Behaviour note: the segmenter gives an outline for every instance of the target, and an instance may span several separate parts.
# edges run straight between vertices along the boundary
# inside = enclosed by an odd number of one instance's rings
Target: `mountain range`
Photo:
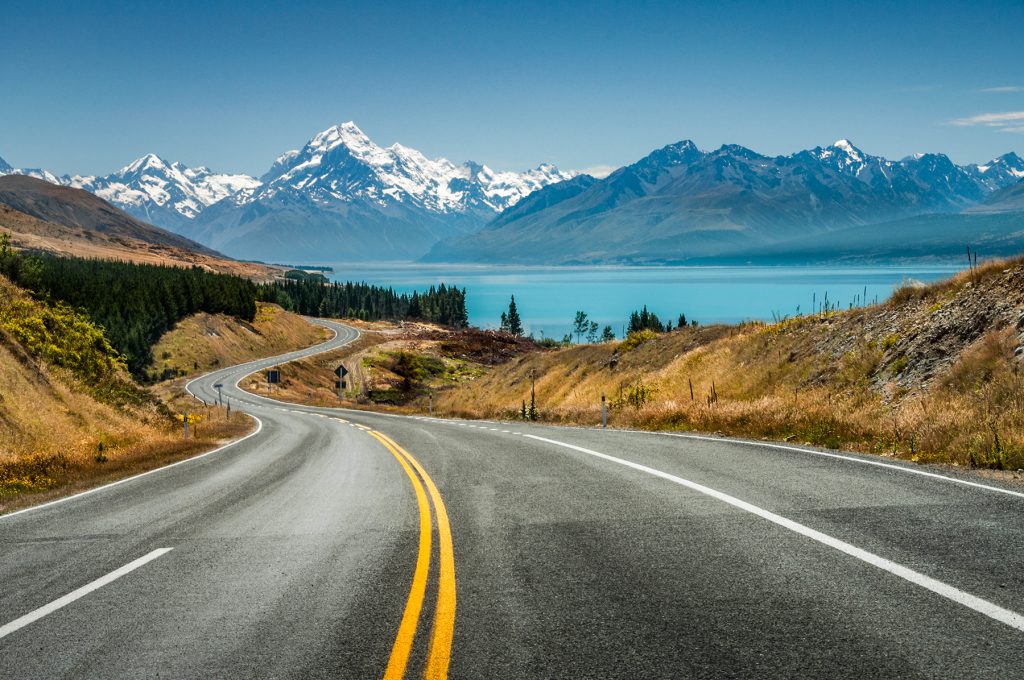
[[[235,257],[276,261],[410,260],[421,256],[441,239],[474,231],[533,191],[574,176],[546,163],[526,172],[500,172],[471,161],[456,165],[444,158],[429,159],[420,152],[397,143],[385,148],[375,144],[351,121],[317,133],[303,148],[282,153],[260,179],[244,175],[219,174],[204,167],[194,169],[148,154],[108,176],[59,176],[42,169],[15,169],[0,163],[0,174],[23,174],[66,186],[88,190],[138,218],[175,231]]]
[[[1024,177],[1024,160],[1012,152],[983,165],[957,166],[944,154],[919,154],[895,161],[867,154],[845,139],[833,144],[773,158],[736,145],[725,145],[714,151],[702,151],[690,140],[664,147],[600,180],[581,177],[543,189],[506,211],[479,232],[439,242],[426,257],[426,261],[537,263],[554,264],[691,262],[788,252],[816,242],[823,246],[815,252],[826,253],[830,237],[843,232],[845,249],[835,249],[832,256],[867,255],[879,246],[909,247],[922,229],[962,252],[965,243],[976,243],[970,230],[978,213],[1003,213],[1003,218],[986,220],[987,235],[1002,240],[1000,248],[1023,248],[1020,183]],[[930,217],[914,232],[905,220],[924,216]],[[868,225],[899,224],[895,229],[864,230]]]
[[[572,264],[608,262],[647,263],[748,260],[814,252],[820,257],[881,257],[883,252],[936,256],[981,243],[1003,250],[1024,249],[1024,159],[1012,152],[983,164],[957,165],[942,153],[917,154],[897,161],[867,154],[847,140],[782,156],[766,156],[736,144],[705,152],[688,140],[666,146],[600,180],[544,164],[525,172],[496,172],[481,164],[430,158],[401,144],[378,147],[351,121],[317,133],[300,149],[282,153],[261,177],[216,173],[204,167],[193,169],[149,154],[108,176],[59,176],[42,169],[16,170],[0,159],[0,174],[23,174],[90,191],[140,219],[162,226],[234,257],[272,261],[335,262],[368,260]]]

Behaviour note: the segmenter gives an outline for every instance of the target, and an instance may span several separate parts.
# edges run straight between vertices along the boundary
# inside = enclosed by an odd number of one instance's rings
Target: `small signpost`
[[[337,367],[334,372],[338,378],[335,382],[335,386],[338,391],[339,400],[343,395],[343,391],[346,387],[345,376],[349,373],[343,364]]]
[[[607,411],[606,396],[602,391],[601,398],[601,405],[602,425],[602,429],[606,429],[607,425]]]
[[[223,385],[222,383],[218,383],[213,386],[218,392],[218,405],[223,405],[222,389]]]
[[[280,383],[280,369],[271,369],[266,372],[266,378],[268,386],[268,392],[272,391],[272,385]]]
[[[177,415],[177,419],[183,423],[184,439],[189,439],[190,435],[190,425],[192,425],[191,432],[193,439],[197,433],[197,424],[202,419],[200,415],[186,411],[182,414]]]

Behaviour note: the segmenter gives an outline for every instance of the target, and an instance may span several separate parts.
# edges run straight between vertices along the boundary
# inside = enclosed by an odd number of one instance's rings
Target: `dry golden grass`
[[[33,504],[186,458],[237,437],[253,427],[251,419],[236,411],[229,420],[224,409],[205,407],[183,393],[181,381],[160,384],[147,392],[133,388],[141,396],[109,402],[78,380],[71,370],[54,366],[28,354],[10,334],[0,331],[0,513]],[[307,346],[324,338],[324,330],[272,305],[261,305],[253,325],[206,315],[185,321],[165,339],[168,347],[176,348],[182,366],[187,362],[189,374],[197,364],[202,369]],[[2,279],[0,289],[6,300],[16,297],[26,305],[42,307]],[[187,411],[201,420],[193,425],[189,440],[183,439],[183,426],[175,417]],[[204,335],[210,328],[217,329],[217,335]]]
[[[179,460],[210,448],[251,429],[251,419],[238,413],[228,422],[220,414],[203,412],[197,435],[187,441],[182,438],[181,426],[173,418],[173,412],[196,407],[181,400],[165,405],[155,400],[145,405],[116,407],[96,400],[66,371],[34,362],[4,345],[0,345],[0,384],[5,385],[0,400],[0,424],[4,428],[0,441],[0,513],[41,502]]]
[[[225,315],[196,314],[182,321],[163,336],[153,349],[154,362],[153,373],[165,378],[203,373],[221,367],[308,347],[328,339],[331,335],[326,329],[309,323],[300,316],[286,311],[274,304],[257,303],[257,316],[251,324]]]
[[[1013,470],[1024,468],[1024,387],[1021,362],[1014,353],[1021,340],[1013,323],[1024,310],[1024,259],[991,263],[930,286],[908,289],[884,305],[786,320],[776,324],[746,324],[734,327],[687,328],[640,343],[590,345],[525,355],[475,379],[435,393],[434,412],[473,418],[517,418],[536,378],[537,404],[542,421],[595,425],[600,422],[600,394],[607,395],[612,426],[652,429],[687,430],[791,441],[964,466]],[[413,410],[424,411],[423,399],[411,404]]]

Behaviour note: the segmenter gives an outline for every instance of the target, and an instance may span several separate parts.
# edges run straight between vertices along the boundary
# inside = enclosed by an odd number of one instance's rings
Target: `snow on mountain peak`
[[[11,172],[14,169],[0,156],[0,174],[3,174]]]
[[[270,198],[280,192],[304,195],[317,202],[365,200],[383,206],[395,203],[407,203],[437,213],[459,213],[476,208],[498,213],[535,189],[573,176],[549,166],[523,173],[495,172],[486,166],[472,162],[457,165],[445,158],[430,159],[420,151],[396,142],[385,148],[376,144],[352,121],[329,127],[316,135],[299,151],[282,155],[264,177],[267,185],[259,191],[239,195],[235,201],[241,204]]]
[[[148,153],[126,166],[120,169],[116,174],[124,175],[137,173],[145,169],[162,170],[167,168],[167,163],[157,155],[153,153]]]
[[[864,156],[862,152],[847,139],[839,139],[830,146],[835,149],[841,150],[854,160],[859,162],[864,160]]]

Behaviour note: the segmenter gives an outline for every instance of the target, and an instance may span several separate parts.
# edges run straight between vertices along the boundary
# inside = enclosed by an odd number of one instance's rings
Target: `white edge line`
[[[173,548],[159,548],[71,592],[0,627],[0,639],[50,614],[135,570],[149,562],[173,550]]]
[[[50,507],[62,503],[73,500],[123,484],[134,481],[146,476],[171,469],[212,455],[241,443],[250,438],[260,433],[263,428],[263,421],[254,415],[245,413],[257,422],[257,428],[252,432],[240,438],[219,447],[213,450],[135,475],[128,477],[78,493],[41,504],[6,514],[0,515],[0,521],[22,514]]]
[[[526,437],[586,454],[646,473],[680,485],[726,503],[865,562],[1015,629],[1024,632],[1024,616],[896,563],[799,523],[714,489],[653,468],[574,445],[534,435],[527,433]]]
[[[724,438],[682,433],[657,432],[637,430],[620,430],[624,432],[657,435],[714,442],[735,444],[796,452],[869,465],[922,476],[1024,498],[1024,493],[971,481],[957,478],[900,465],[835,453],[766,442],[749,441],[744,439]]]

